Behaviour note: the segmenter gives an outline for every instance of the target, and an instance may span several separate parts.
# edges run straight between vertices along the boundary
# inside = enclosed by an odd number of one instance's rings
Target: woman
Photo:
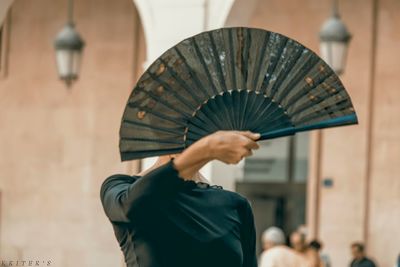
[[[119,174],[111,176],[103,182],[100,194],[104,210],[112,224],[115,234],[125,258],[127,267],[257,267],[255,247],[256,237],[252,210],[248,200],[236,193],[224,190],[218,186],[213,186],[200,181],[199,169],[212,160],[216,159],[228,164],[236,164],[244,157],[251,155],[253,150],[259,147],[256,141],[261,136],[255,133],[238,131],[219,131],[201,139],[186,149],[180,154],[160,157],[151,169],[133,176]]]

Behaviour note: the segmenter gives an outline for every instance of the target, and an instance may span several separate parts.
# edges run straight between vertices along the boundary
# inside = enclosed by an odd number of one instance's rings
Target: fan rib
[[[289,116],[285,112],[282,107],[278,106],[273,110],[264,118],[263,118],[257,122],[260,124],[267,123],[270,125],[274,125],[274,123],[283,117],[285,117],[289,122],[291,121]]]
[[[233,131],[234,130],[238,129],[237,121],[234,119],[236,118],[235,114],[233,98],[233,91],[229,91],[229,96],[226,97],[227,103],[227,105],[225,105],[229,108],[228,110],[228,114],[230,114],[230,118],[232,126]]]
[[[174,106],[167,102],[162,99],[162,98],[155,95],[151,92],[150,91],[146,91],[142,88],[141,87],[137,87],[136,90],[138,90],[144,93],[153,99],[157,101],[167,107],[173,110],[179,114],[182,114],[187,120],[190,116],[191,115],[182,110],[180,110]]]
[[[229,41],[229,45],[230,55],[232,72],[230,73],[232,74],[233,88],[229,88],[232,89],[237,88],[236,72],[235,67],[235,55],[233,45],[233,29],[231,32],[230,30],[228,35]]]
[[[180,142],[172,140],[167,139],[169,140],[151,138],[137,137],[121,137],[121,140],[130,141],[148,142],[168,144],[173,144],[184,145],[184,142]]]
[[[190,123],[196,126],[200,129],[206,132],[208,132],[210,128],[214,130],[218,130],[218,128],[213,121],[208,118],[204,113],[198,110],[195,114],[197,116],[193,116],[190,120]]]
[[[218,54],[214,38],[212,34],[210,32],[208,35],[210,39],[211,47],[212,52],[214,57],[216,60],[216,66],[217,74],[219,81],[223,88],[222,91],[227,91],[227,87],[225,81],[223,72],[222,67],[220,61],[219,54]]]
[[[327,101],[338,95],[343,92],[342,90],[338,90],[334,93],[330,93],[332,94],[327,98],[320,92],[317,92],[320,94],[314,94],[314,96],[320,101],[312,101],[306,102],[299,106],[293,111],[289,112],[292,114],[294,114],[293,117],[294,118],[299,112],[303,112],[308,110],[311,108],[315,107],[315,105],[320,103],[324,101]],[[348,97],[341,99],[337,99],[340,101],[333,103],[334,104],[336,104],[342,101],[343,100],[348,100]],[[332,103],[328,103],[327,105],[329,106],[332,105]],[[319,85],[313,89],[314,90],[316,90],[317,89]],[[351,101],[349,101],[349,106],[351,106]],[[324,81],[320,83],[321,85],[322,83],[323,85]],[[323,108],[325,107],[321,107],[319,108]],[[333,77],[335,76],[330,76]]]
[[[317,100],[313,101],[306,102],[299,106],[290,113],[295,115],[293,115],[293,117],[297,116],[294,114],[299,114],[297,113],[306,111],[311,108],[315,107],[316,104],[319,104],[327,99],[321,97],[317,97]],[[331,95],[328,99],[337,95],[341,93],[339,91]],[[339,102],[342,101],[341,99]],[[322,107],[320,108],[325,108],[323,107]],[[345,98],[344,100],[346,100]],[[329,103],[328,105],[330,105]]]
[[[137,109],[145,111],[147,113],[149,113],[164,119],[168,121],[173,122],[185,127],[186,125],[186,123],[181,121],[158,112],[152,110],[146,107],[141,107],[137,105],[133,105],[132,103],[128,103],[127,106],[128,107],[132,109],[137,108]]]
[[[258,119],[256,120],[257,122],[259,117],[260,118],[263,115],[267,113],[269,113],[266,117],[262,118],[263,121],[267,121],[268,120],[275,115],[275,113],[279,110],[281,110],[281,112],[287,115],[288,113],[286,109],[278,103],[275,101],[271,100],[276,106],[274,110],[270,111],[271,110],[264,110],[264,114],[260,114],[260,116],[256,118]]]
[[[190,140],[191,141],[196,141],[204,137],[204,136],[210,134],[208,133],[207,133],[204,135],[196,133],[192,131],[188,131],[186,134],[186,139],[185,137],[186,142]]]
[[[252,88],[248,88],[247,84],[248,84],[249,73],[250,69],[249,67],[246,68],[243,68],[243,78],[244,86],[240,89],[242,89],[240,93],[239,92],[240,97],[241,109],[239,121],[239,129],[241,130],[245,129],[244,127],[247,110],[248,95],[247,92],[254,89]],[[243,32],[245,33],[245,38],[246,40],[244,44],[243,49],[242,56],[243,66],[247,66],[249,65],[250,51],[252,40],[250,32],[244,28]]]
[[[241,89],[245,88],[246,84],[246,82],[244,79],[244,72],[243,68],[244,64],[243,59],[243,43],[244,39],[243,34],[244,29],[242,28],[238,28],[237,34],[238,42],[238,47],[236,56],[238,57],[237,62],[238,60],[238,68],[240,72],[241,76],[241,83],[240,88],[235,88],[237,89]]]
[[[259,103],[255,106],[253,114],[255,115],[255,118],[252,118],[252,120],[248,122],[251,124],[255,122],[253,121],[257,121],[256,119],[263,115],[260,113],[265,111],[264,110],[266,107],[267,109],[270,104],[271,106],[271,99],[263,94],[261,93],[257,93],[264,98],[263,101],[256,101]],[[267,107],[263,105],[265,101],[266,101],[269,100],[268,104],[267,102]]]
[[[231,115],[233,115],[229,112],[229,108],[224,100],[224,99],[229,98],[232,96],[227,92],[222,95],[218,95],[214,97],[213,101],[215,101],[217,106],[221,106],[224,114],[223,113],[223,118],[225,118],[225,122],[229,125],[225,127],[228,129],[232,130],[236,129],[233,126],[233,120],[234,120]],[[229,95],[226,95],[227,94]]]
[[[288,121],[282,121],[282,122],[275,124],[271,127],[268,128],[268,131],[274,131],[279,129],[286,128],[294,127],[292,123]]]
[[[199,126],[195,121],[191,120],[186,128],[188,129],[188,133],[189,132],[191,131],[196,133],[197,134],[207,135],[209,133],[210,129],[205,129]],[[211,131],[216,130],[218,129],[211,129]]]
[[[196,38],[191,39],[191,40],[195,49],[195,53],[201,64],[206,74],[207,78],[212,86],[211,86],[214,93],[214,95],[218,94],[218,90],[217,90],[213,81],[211,75],[205,62],[201,52],[195,39]],[[210,97],[212,96],[211,94]]]
[[[182,53],[177,46],[176,48],[175,46],[175,50],[178,55],[182,60],[187,68],[191,77],[193,77],[195,83],[201,91],[203,94],[204,98],[208,98],[209,97],[209,93],[208,92],[204,87],[202,83],[196,73],[197,72],[193,72],[193,71],[186,59],[183,55]],[[201,100],[200,103],[202,102]],[[190,86],[189,87],[190,89]]]
[[[218,114],[218,110],[216,108],[215,110],[215,105],[213,105],[212,99],[205,104],[202,107],[199,111],[199,112],[204,114],[210,121],[212,121],[216,129],[219,129],[223,128],[224,122],[215,114]]]
[[[295,123],[302,125],[300,124],[306,123],[313,120],[322,115],[319,113],[324,112],[325,114],[323,115],[327,115],[330,116],[336,112],[347,110],[345,109],[349,107],[349,103],[348,99],[345,99],[335,104],[335,106],[332,106],[320,107],[320,109],[314,110],[314,112],[308,115],[303,118],[298,122]]]
[[[238,130],[240,129],[240,125],[238,119],[240,116],[239,111],[240,99],[240,95],[238,91],[232,91],[232,111],[234,115],[234,118],[237,118],[234,120],[235,124],[235,129]]]
[[[290,61],[288,65],[285,65],[283,71],[281,70],[279,73],[275,83],[273,85],[271,89],[271,98],[275,98],[275,95],[281,85],[284,80],[283,77],[287,77],[288,74],[297,63],[300,58],[303,51],[299,49],[292,60]]]
[[[268,76],[266,74],[265,79],[262,84],[262,91],[266,93],[266,91],[268,87],[270,79],[275,71],[276,65],[277,67],[279,60],[280,62],[281,57],[275,56],[277,57],[271,57],[272,59],[269,63],[267,70]],[[284,37],[283,44],[280,45],[278,49],[278,53],[277,54],[281,55],[283,50],[286,46],[286,44],[288,40],[289,39],[285,38]]]
[[[126,151],[122,151],[122,149],[120,155],[122,161],[138,159],[142,159],[144,157],[158,156],[172,154],[180,153],[184,148],[185,147],[181,147],[177,148],[173,148],[158,150],[135,150],[134,152]]]
[[[304,72],[309,72],[314,66],[318,61],[319,60],[311,55],[305,62],[302,66],[298,68],[298,70],[289,83],[285,88],[281,90],[281,92],[277,98],[277,102],[281,103],[284,98],[286,97],[290,90],[294,88],[296,84],[298,84],[304,77]]]
[[[125,119],[121,121],[123,122],[121,123],[125,123],[129,125],[133,125],[147,128],[153,130],[153,129],[162,132],[169,133],[178,135],[182,135],[182,132],[176,132],[170,129],[147,124],[138,122],[139,121],[133,121]]]
[[[307,85],[303,86],[301,90],[300,90],[288,100],[286,106],[289,107],[290,107],[303,97],[305,92],[307,92],[315,88],[319,85],[321,84],[327,79],[333,75],[335,75],[333,72],[328,74],[319,80],[318,83],[316,83],[311,86]],[[308,87],[310,88],[307,88]]]
[[[291,126],[294,127],[294,126],[287,114],[283,113],[279,114],[271,121],[266,121],[260,122],[260,125],[268,122],[268,129],[272,130],[281,128],[282,125],[285,125],[290,124],[287,126]]]
[[[274,62],[274,65],[272,71],[270,72],[270,76],[268,80],[268,84],[266,88],[265,89],[267,94],[267,92],[268,88],[271,81],[272,76],[275,75],[275,79],[274,77],[275,82],[274,83],[269,90],[269,94],[268,94],[271,99],[275,99],[275,94],[276,92],[272,90],[274,88],[274,84],[278,81],[279,76],[281,72],[281,70],[277,69],[278,66],[286,63],[286,58],[283,56],[285,52],[289,50],[288,48],[288,44],[290,40],[288,38],[284,38],[283,42],[279,48],[279,57],[275,57],[278,59]]]
[[[201,103],[202,101],[193,90],[191,91],[190,92],[190,87],[186,82],[186,81],[180,78],[180,77],[163,59],[160,59],[160,60],[166,67],[166,69],[171,75],[188,94],[189,95],[198,103]]]
[[[177,98],[180,102],[186,106],[191,110],[195,109],[197,107],[195,107],[189,103],[179,95],[172,89],[168,83],[160,79],[160,78],[153,74],[149,72],[149,75],[156,81],[161,85],[169,92]]]
[[[256,73],[261,74],[262,64],[264,60],[266,49],[267,51],[267,45],[265,45],[269,42],[270,34],[270,32],[267,32],[265,35],[263,43],[264,45],[262,45],[261,53],[258,57],[258,65],[254,71]],[[253,90],[260,91],[258,87],[259,77],[256,79],[254,79],[254,81]]]
[[[269,101],[266,106],[262,106],[261,104],[261,111],[260,111],[256,113],[256,117],[252,120],[252,124],[250,125],[258,124],[259,120],[264,116],[264,114],[270,114],[271,111],[275,111],[278,107],[277,103],[273,101],[268,97],[266,97],[265,100],[266,101],[270,100]],[[262,120],[266,119],[267,118],[263,118]],[[266,116],[270,117],[268,115]]]
[[[255,91],[251,91],[249,94],[248,99],[248,104],[247,104],[249,108],[245,115],[244,120],[244,124],[243,128],[245,129],[249,129],[249,122],[252,121],[251,116],[254,116],[255,112],[254,111],[257,107],[256,103],[259,102],[262,104],[263,100],[261,96]],[[256,100],[260,100],[261,98],[261,102]]]
[[[246,40],[243,47],[243,51],[242,55],[243,59],[242,60],[244,64],[243,66],[249,66],[249,58],[250,48],[252,40],[251,35],[245,28],[244,30],[245,36],[245,40]],[[243,69],[243,76],[244,86],[240,89],[252,89],[247,87],[248,80],[250,68],[248,67],[244,68]]]
[[[240,110],[239,117],[239,129],[242,130],[244,129],[244,119],[246,114],[247,104],[248,95],[247,90],[241,90],[240,92],[239,90],[240,107],[239,105]]]

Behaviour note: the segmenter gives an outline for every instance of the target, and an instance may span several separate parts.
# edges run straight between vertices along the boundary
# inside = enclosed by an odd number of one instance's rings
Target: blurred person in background
[[[371,259],[367,258],[365,252],[365,248],[363,244],[358,242],[351,244],[351,251],[353,258],[353,259],[350,264],[350,267],[376,267],[376,265]]]
[[[307,251],[307,257],[312,266],[317,267],[329,267],[331,266],[329,256],[321,252],[323,247],[321,243],[317,240],[313,240],[309,243]]]
[[[304,256],[307,250],[306,236],[305,233],[297,230],[298,231],[294,231],[290,236],[290,244],[293,249],[299,253],[304,254]]]
[[[259,262],[259,267],[311,267],[307,260],[299,253],[289,247],[285,245],[285,236],[283,232],[280,228],[276,227],[271,227],[263,232],[262,237],[262,245],[264,250],[260,257]]]

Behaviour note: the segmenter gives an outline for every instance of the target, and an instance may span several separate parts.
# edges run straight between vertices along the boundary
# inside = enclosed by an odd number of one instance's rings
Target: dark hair
[[[358,248],[356,249],[360,252],[364,252],[364,244],[363,244],[359,242],[356,242],[352,244],[351,247],[354,248]]]
[[[309,247],[314,249],[318,251],[320,250],[322,246],[320,242],[316,240],[312,240],[309,244]]]

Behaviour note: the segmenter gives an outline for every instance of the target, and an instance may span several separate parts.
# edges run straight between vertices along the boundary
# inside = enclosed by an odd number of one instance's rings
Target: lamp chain
[[[68,0],[68,24],[73,25],[73,0]]]

